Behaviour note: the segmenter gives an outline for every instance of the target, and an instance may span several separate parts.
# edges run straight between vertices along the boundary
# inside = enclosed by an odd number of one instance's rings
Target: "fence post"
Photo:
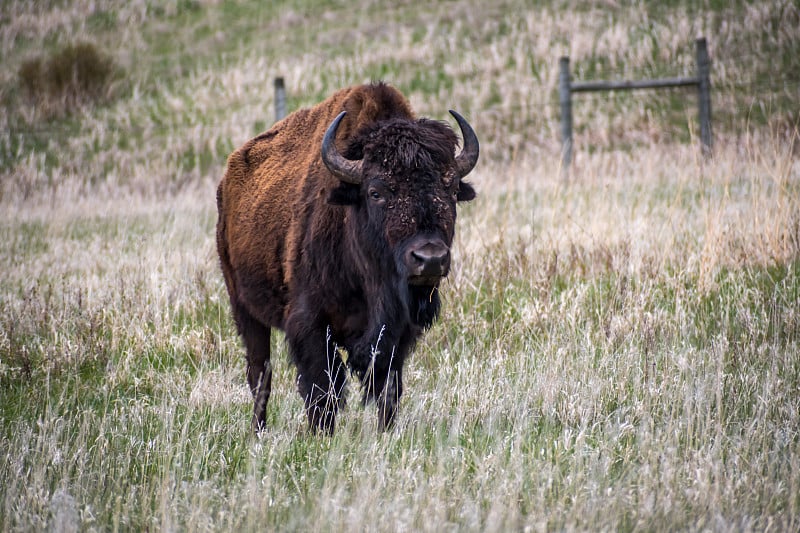
[[[710,83],[710,61],[707,48],[707,43],[705,38],[700,38],[696,40],[696,52],[698,87],[698,102],[699,112],[700,134],[702,145],[702,149],[705,156],[710,156],[712,147],[711,112]]]
[[[561,113],[562,160],[562,168],[566,171],[570,164],[572,157],[572,110],[570,81],[569,60],[569,56],[562,56],[559,61],[559,98]]]
[[[286,108],[286,97],[285,86],[283,77],[277,77],[274,79],[275,99],[275,122],[279,121],[285,117],[287,113]]]

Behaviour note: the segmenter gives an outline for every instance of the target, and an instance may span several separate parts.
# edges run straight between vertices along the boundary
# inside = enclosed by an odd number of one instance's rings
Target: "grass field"
[[[800,159],[798,155],[800,12],[795,2],[528,2],[521,0],[381,3],[297,0],[276,3],[200,0],[7,1],[0,6],[0,488],[1,531],[153,530],[490,531],[537,530],[800,530]],[[228,152],[273,123],[272,78],[285,76],[291,109],[312,104],[345,85],[383,78],[406,93],[419,114],[444,119],[452,107],[469,119],[481,139],[482,158],[470,179],[480,197],[460,210],[453,271],[443,286],[444,314],[411,356],[396,428],[378,432],[376,412],[358,406],[357,386],[332,438],[309,434],[282,335],[273,334],[274,391],[267,410],[268,431],[253,437],[243,349],[235,334],[214,246],[215,192]],[[560,167],[556,84],[558,56],[570,54],[575,79],[692,75],[694,38],[707,36],[713,63],[714,158],[704,161],[697,146],[696,95],[689,90],[575,96],[575,162],[567,178]],[[114,73],[92,98],[26,89],[23,66],[32,59],[46,60],[76,42],[91,42],[114,63]]]

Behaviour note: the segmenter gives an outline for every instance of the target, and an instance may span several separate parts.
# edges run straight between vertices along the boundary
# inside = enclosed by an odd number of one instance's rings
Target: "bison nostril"
[[[406,265],[411,276],[440,277],[446,275],[449,268],[449,250],[446,245],[440,241],[433,241],[414,247],[407,252],[406,257]]]
[[[447,253],[443,251],[442,252],[432,253],[423,253],[415,252],[411,254],[419,261],[425,264],[440,264],[444,259]]]

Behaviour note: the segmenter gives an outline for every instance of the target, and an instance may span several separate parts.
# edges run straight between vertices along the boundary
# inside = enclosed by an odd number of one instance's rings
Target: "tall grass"
[[[766,3],[741,3],[735,12],[638,4],[617,8],[598,5],[452,2],[384,7],[364,0],[358,10],[305,2],[253,12],[251,3],[166,2],[45,4],[4,3],[0,39],[4,58],[0,204],[0,525],[3,530],[183,529],[190,530],[424,530],[797,530],[800,519],[800,171],[791,109],[778,107],[761,123],[735,106],[753,96],[722,90],[751,68],[730,60],[744,46],[754,54],[793,48],[798,27],[776,21]],[[443,287],[444,314],[409,360],[406,391],[394,430],[380,433],[375,411],[359,407],[356,388],[333,438],[309,435],[282,336],[273,333],[275,378],[265,434],[251,436],[243,353],[232,324],[214,249],[214,192],[227,152],[271,123],[271,78],[284,74],[295,106],[309,104],[341,86],[383,76],[406,92],[419,113],[440,118],[452,107],[467,115],[482,140],[482,159],[470,179],[479,190],[478,200],[460,210],[453,271]],[[690,71],[692,38],[701,32],[709,38],[715,63],[715,110],[734,105],[716,131],[715,158],[707,160],[673,128],[693,130],[689,97],[680,127],[661,97],[597,100],[576,106],[578,151],[568,180],[560,173],[554,93],[557,55],[571,54],[577,75],[654,72],[671,64]],[[30,50],[86,37],[98,43],[124,36],[115,57],[129,77],[128,93],[75,117],[41,123],[14,97],[14,72]],[[790,21],[797,8],[786,2],[775,6]],[[777,25],[773,33],[754,29],[753,20]]]

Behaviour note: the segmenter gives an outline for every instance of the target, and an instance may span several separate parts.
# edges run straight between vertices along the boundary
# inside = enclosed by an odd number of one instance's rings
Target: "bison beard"
[[[436,320],[441,306],[437,287],[449,270],[457,202],[474,199],[474,189],[461,179],[474,167],[478,157],[478,140],[467,122],[453,111],[465,140],[461,153],[456,157],[457,137],[450,127],[441,122],[415,118],[406,99],[389,85],[375,84],[343,89],[313,108],[298,111],[232,153],[217,193],[218,211],[217,246],[235,321],[247,352],[247,379],[254,397],[253,427],[257,431],[264,427],[266,405],[271,392],[270,327],[283,329],[298,376],[297,381],[311,428],[333,432],[337,411],[343,406],[347,366],[362,382],[364,403],[376,401],[382,428],[392,424],[403,389],[402,373],[405,360],[420,336]],[[346,366],[338,349],[346,351]]]

